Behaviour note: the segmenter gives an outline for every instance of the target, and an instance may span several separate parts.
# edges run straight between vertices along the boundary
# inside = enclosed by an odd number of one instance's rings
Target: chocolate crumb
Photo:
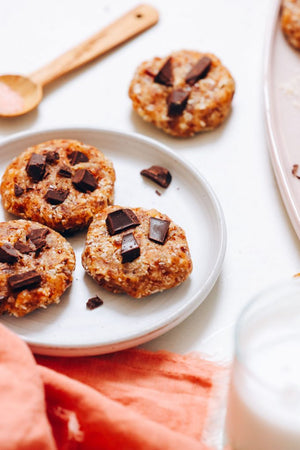
[[[59,159],[59,153],[56,151],[48,151],[46,154],[46,162],[49,164],[56,164]]]
[[[0,246],[0,262],[5,263],[12,264],[18,261],[19,257],[17,252],[13,246],[11,244],[7,243]]]
[[[41,284],[42,278],[40,274],[39,275],[37,271],[34,270],[30,270],[32,271],[25,272],[11,276],[8,279],[8,284],[13,291],[28,289],[34,288],[39,286]]]
[[[161,166],[154,165],[147,169],[143,169],[140,173],[141,175],[146,177],[150,179],[164,188],[167,188],[171,182],[172,178],[172,176],[170,172],[165,168]]]
[[[81,162],[88,162],[89,160],[89,158],[82,152],[78,151],[74,151],[67,155],[67,156],[72,166],[77,164]]]
[[[86,304],[87,309],[92,310],[98,307],[103,305],[104,303],[102,299],[101,299],[97,296],[96,296],[89,299]]]
[[[192,86],[193,85],[200,79],[201,79],[205,78],[210,69],[212,61],[209,57],[205,56],[200,59],[197,62],[187,74],[185,79],[186,83],[187,83]]]
[[[84,193],[85,193],[89,191],[91,192],[95,190],[98,186],[97,181],[95,177],[92,173],[85,169],[78,169],[72,179],[72,182],[76,189]]]
[[[37,182],[43,179],[45,172],[46,162],[46,158],[44,155],[33,153],[30,158],[28,162],[26,167],[26,171],[30,178],[35,182]]]
[[[66,165],[62,165],[59,169],[58,171],[58,175],[65,178],[71,178],[72,174],[72,172],[70,168]]]
[[[189,95],[189,91],[179,88],[178,89],[174,89],[168,96],[167,98],[168,114],[169,117],[176,117],[180,115],[181,115],[185,108],[186,108]]]
[[[166,239],[170,223],[170,221],[152,217],[150,217],[150,222],[149,239],[155,242],[160,244],[164,244]]]
[[[156,190],[155,189],[155,193],[159,196],[161,196],[162,195],[160,191]]]
[[[300,179],[300,176],[298,175],[297,174],[299,166],[298,164],[294,164],[292,168],[292,176],[293,174],[296,178]]]
[[[14,187],[14,193],[16,197],[20,197],[24,192],[24,189],[20,186],[17,184],[15,184]]]
[[[168,86],[173,86],[173,72],[172,61],[172,57],[171,57],[167,59],[167,60],[155,77],[154,80],[157,83]]]
[[[108,214],[106,219],[106,223],[108,231],[111,236],[122,232],[130,228],[137,227],[140,223],[137,217],[133,211],[129,209],[119,209]]]
[[[140,256],[140,248],[132,232],[128,234],[125,234],[122,239],[121,253],[122,259],[122,263],[132,262],[134,260]]]
[[[45,195],[45,200],[49,203],[53,205],[57,205],[63,203],[68,196],[69,194],[69,190],[61,189],[57,189],[49,188],[46,194]]]

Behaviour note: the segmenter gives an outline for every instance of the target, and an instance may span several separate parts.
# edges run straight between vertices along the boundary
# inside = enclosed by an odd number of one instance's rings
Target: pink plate
[[[264,89],[265,108],[269,147],[273,167],[283,200],[294,228],[300,239],[300,180],[292,173],[293,165],[299,164],[299,169],[296,175],[300,176],[300,52],[293,49],[285,39],[280,27],[280,0],[275,4],[273,15],[267,35],[265,58]]]

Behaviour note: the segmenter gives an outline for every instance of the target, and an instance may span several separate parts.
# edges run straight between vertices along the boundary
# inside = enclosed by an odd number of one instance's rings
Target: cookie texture
[[[100,211],[113,201],[115,174],[112,162],[104,156],[102,152],[93,146],[87,145],[75,140],[55,139],[30,147],[12,161],[4,173],[0,189],[4,208],[11,213],[21,217],[42,223],[60,232],[74,232],[87,226],[95,214]]]
[[[235,83],[230,73],[217,57],[213,54],[187,50],[175,51],[165,58],[156,57],[149,61],[145,61],[137,68],[129,88],[129,94],[134,109],[144,120],[152,123],[166,132],[177,137],[187,137],[202,131],[212,130],[222,123],[229,114],[235,89]]]
[[[0,314],[8,313],[17,317],[23,316],[38,308],[43,308],[52,303],[58,303],[61,296],[72,282],[72,273],[75,267],[75,256],[72,248],[66,239],[58,233],[49,228],[38,223],[20,219],[0,223]]]
[[[148,210],[141,208],[129,208],[138,219],[139,225],[135,222],[132,228],[111,235],[114,231],[109,231],[106,223],[110,213],[120,210],[122,207],[115,205],[109,207],[95,218],[89,227],[84,250],[82,256],[82,264],[85,270],[104,288],[115,293],[126,293],[132,297],[139,298],[174,287],[182,283],[192,271],[192,262],[184,230],[178,226],[167,216],[154,209]],[[150,218],[160,219],[163,223],[169,222],[167,234],[163,244],[149,239],[150,227]],[[125,257],[122,253],[125,239],[132,233],[133,237]],[[139,252],[135,251],[138,244]]]
[[[281,24],[282,30],[286,38],[291,45],[295,48],[299,50],[300,48],[300,0],[282,0],[281,20]]]

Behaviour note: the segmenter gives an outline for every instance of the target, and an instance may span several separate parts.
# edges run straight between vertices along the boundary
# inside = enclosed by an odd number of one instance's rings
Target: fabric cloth
[[[133,349],[97,357],[66,358],[38,356],[34,357],[26,344],[12,332],[0,324],[0,412],[1,416],[0,435],[0,450],[57,450],[91,450],[95,449],[108,450],[160,450],[164,449],[207,450],[216,449],[206,443],[210,428],[215,422],[210,419],[216,417],[224,378],[224,368],[197,355],[190,354],[185,356],[163,351],[151,352],[139,349]]]

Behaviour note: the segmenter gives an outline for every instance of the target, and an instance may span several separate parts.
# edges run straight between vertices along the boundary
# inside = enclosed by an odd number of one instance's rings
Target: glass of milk
[[[300,279],[295,278],[288,282],[277,285],[261,293],[247,305],[238,319],[235,332],[235,356],[232,369],[226,421],[226,435],[231,450],[300,450]]]

